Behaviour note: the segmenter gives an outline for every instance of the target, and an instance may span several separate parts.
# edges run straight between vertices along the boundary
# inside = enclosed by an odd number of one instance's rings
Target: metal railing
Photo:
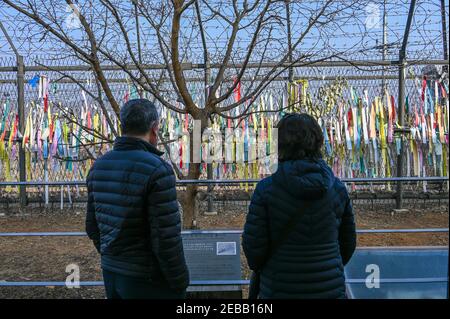
[[[449,176],[437,176],[435,177],[400,177],[378,178],[341,178],[340,180],[344,183],[377,183],[400,182],[444,182],[449,181]],[[13,186],[86,186],[86,181],[77,180],[75,181],[30,181],[22,182],[14,181],[0,182],[0,187]],[[260,179],[240,179],[226,180],[206,179],[200,180],[177,180],[176,182],[177,186],[193,184],[200,186],[214,184],[217,185],[244,184],[245,183],[256,183],[260,181]]]
[[[387,233],[442,233],[449,232],[449,228],[412,228],[410,229],[359,229],[355,232],[362,234]],[[0,232],[0,237],[43,237],[76,236],[74,237],[83,236],[87,236],[86,232]],[[240,234],[243,232],[240,230],[222,230],[218,231],[204,230],[194,230],[188,231],[186,230],[181,232],[184,234],[196,234],[221,233],[219,234],[228,233],[236,233]]]

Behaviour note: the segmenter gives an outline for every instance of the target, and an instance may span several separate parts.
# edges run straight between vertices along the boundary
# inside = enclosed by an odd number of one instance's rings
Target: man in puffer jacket
[[[101,262],[107,298],[162,298],[166,299],[184,298],[189,278],[182,245],[180,216],[175,186],[175,177],[171,166],[159,157],[164,153],[157,150],[158,116],[156,108],[150,101],[143,99],[135,99],[127,102],[120,111],[121,126],[123,135],[115,140],[113,150],[96,160],[87,177],[88,195],[88,203],[86,221],[86,232],[101,255]]]
[[[279,161],[277,171],[271,176],[258,183],[252,198],[243,232],[243,248],[250,268],[260,274],[259,291],[258,298],[346,298],[345,287],[344,265],[350,260],[356,245],[356,234],[351,202],[345,187],[321,158],[320,150],[323,143],[322,131],[315,119],[305,114],[292,114],[284,117],[278,124],[278,155]],[[284,238],[275,250],[270,249],[279,238]],[[288,234],[282,234],[289,223],[293,224]]]

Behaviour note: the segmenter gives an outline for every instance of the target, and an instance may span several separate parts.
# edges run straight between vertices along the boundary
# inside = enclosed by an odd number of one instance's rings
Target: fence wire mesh
[[[326,67],[299,67],[294,69],[295,79],[306,79],[311,96],[317,95],[319,91],[339,80],[345,83],[347,87],[352,88],[362,96],[366,91],[370,97],[383,95],[386,89],[394,97],[398,96],[398,66],[364,66],[358,67],[350,66],[344,67],[331,65]],[[32,111],[34,117],[39,115],[30,106],[34,103],[39,104],[38,90],[36,82],[36,76],[44,76],[54,81],[51,85],[50,90],[53,100],[56,105],[54,113],[58,116],[58,104],[78,115],[85,104],[80,86],[64,77],[58,72],[52,71],[26,72],[25,97],[25,118]],[[57,181],[72,180],[84,177],[90,166],[90,161],[76,160],[69,164],[56,157],[46,160],[38,156],[37,151],[29,153],[29,165],[27,175],[27,180],[42,180]],[[0,96],[3,105],[7,99],[12,102],[12,108],[8,110],[4,107],[0,108],[0,118],[5,117],[12,123],[17,112],[17,104],[16,73],[12,71],[1,71],[0,76]],[[417,106],[421,93],[420,81],[423,74],[431,69],[438,74],[442,71],[442,65],[436,65],[425,63],[411,65],[407,67],[406,91],[409,101]],[[115,97],[119,101],[124,101],[129,92],[130,84],[122,71],[105,71],[108,79],[112,82],[111,87]],[[57,65],[70,71],[64,71],[83,85],[86,90],[96,91],[92,73],[88,71],[71,71],[69,65]],[[18,162],[18,153],[17,148],[11,151],[9,173],[5,167],[0,167],[0,179],[18,180],[19,175]],[[269,85],[266,91],[277,100],[286,93],[287,71]],[[396,176],[396,143],[391,143],[386,146],[390,149],[387,153],[392,176]],[[199,103],[203,103],[204,83],[191,81],[190,88]],[[440,173],[436,165],[427,165],[425,176],[436,176]],[[13,59],[2,58],[0,62],[9,67],[14,66]],[[344,90],[343,99],[351,100],[350,90]],[[335,112],[323,115],[324,120],[337,116]],[[407,172],[405,167],[403,174],[408,177],[411,172]],[[59,59],[53,63],[61,63]],[[428,153],[425,145],[424,153]],[[56,67],[49,64],[49,68]],[[41,65],[34,64],[29,67]],[[93,107],[98,110],[98,105]],[[49,176],[44,176],[46,171]]]

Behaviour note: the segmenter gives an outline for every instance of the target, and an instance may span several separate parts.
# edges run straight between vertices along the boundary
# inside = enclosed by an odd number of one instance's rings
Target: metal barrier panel
[[[441,299],[448,298],[448,248],[444,247],[438,248],[425,247],[421,248],[390,248],[385,247],[381,248],[361,248],[356,251],[349,263],[345,268],[348,298],[363,299]]]

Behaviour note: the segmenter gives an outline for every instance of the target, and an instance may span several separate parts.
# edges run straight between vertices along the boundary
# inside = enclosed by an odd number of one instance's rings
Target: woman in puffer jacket
[[[322,158],[320,150],[323,144],[322,130],[314,118],[306,114],[290,114],[283,117],[278,124],[278,166],[275,173],[259,182],[253,194],[243,233],[243,247],[249,266],[259,277],[257,282],[258,298],[315,298],[346,298],[344,267],[350,259],[356,247],[356,236],[354,218],[352,207],[346,188]]]

